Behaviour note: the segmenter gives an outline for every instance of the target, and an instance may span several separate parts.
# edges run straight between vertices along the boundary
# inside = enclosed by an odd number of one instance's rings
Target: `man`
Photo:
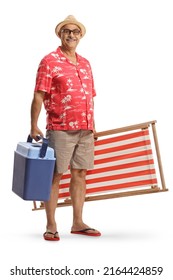
[[[57,205],[58,193],[60,180],[64,172],[66,172],[70,163],[71,174],[70,191],[73,209],[73,220],[71,233],[93,236],[100,236],[101,233],[85,224],[82,219],[82,213],[85,197],[86,184],[85,183],[86,171],[93,168],[94,154],[94,135],[95,131],[94,124],[94,109],[93,98],[96,94],[94,89],[94,85],[91,67],[89,61],[76,53],[76,48],[80,40],[85,34],[86,30],[83,24],[77,21],[74,16],[70,15],[56,26],[55,31],[56,35],[61,39],[61,45],[56,50],[47,55],[42,59],[38,69],[35,90],[33,100],[31,106],[31,130],[30,134],[33,139],[38,140],[37,135],[44,136],[37,124],[43,102],[47,115],[46,135],[49,141],[50,147],[54,148],[56,157],[56,165],[52,185],[50,200],[45,202],[45,206],[47,221],[46,231],[43,236],[45,240],[56,241],[60,239],[57,229],[57,225],[55,219],[55,212]]]

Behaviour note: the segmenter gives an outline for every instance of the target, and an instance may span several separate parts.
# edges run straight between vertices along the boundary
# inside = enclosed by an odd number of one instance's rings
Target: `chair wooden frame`
[[[154,193],[169,191],[166,187],[163,169],[162,164],[161,157],[158,140],[156,128],[156,120],[151,121],[147,122],[114,129],[100,132],[97,133],[98,140],[101,137],[106,137],[112,135],[126,133],[126,132],[142,130],[148,129],[151,131],[150,136],[152,136],[153,144],[155,146],[151,147],[154,148],[156,164],[158,168],[157,169],[158,173],[157,176],[160,182],[160,188],[159,186],[151,185],[144,189],[140,189],[134,190],[135,189],[124,191],[119,191],[119,190],[112,193],[93,195],[86,196],[85,200],[86,202],[100,200],[123,197],[138,195]],[[68,198],[63,201],[58,202],[57,207],[71,206],[71,199]],[[40,206],[38,207],[36,201],[33,201],[34,207],[32,210],[40,210],[44,209],[44,202],[40,202]]]

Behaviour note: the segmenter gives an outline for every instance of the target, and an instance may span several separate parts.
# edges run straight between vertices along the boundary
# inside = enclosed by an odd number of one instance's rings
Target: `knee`
[[[54,185],[59,185],[61,179],[63,175],[63,174],[58,173],[54,173],[53,178],[53,182],[52,180],[53,184]]]
[[[81,180],[85,179],[87,170],[83,169],[72,169],[71,171],[71,175],[72,179],[78,179],[80,180],[83,179]]]

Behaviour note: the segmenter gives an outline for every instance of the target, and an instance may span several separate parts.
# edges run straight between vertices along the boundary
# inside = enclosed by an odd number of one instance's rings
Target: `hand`
[[[93,129],[93,134],[95,142],[98,138],[96,134],[97,134],[95,129]]]
[[[35,140],[35,141],[39,141],[40,140],[39,136],[42,136],[43,138],[44,135],[41,130],[37,127],[36,128],[32,128],[30,132],[30,134],[31,138]]]

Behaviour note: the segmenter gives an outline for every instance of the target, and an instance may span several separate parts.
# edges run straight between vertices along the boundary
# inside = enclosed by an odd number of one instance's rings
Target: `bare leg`
[[[62,174],[54,173],[54,175],[52,183],[52,188],[50,196],[50,200],[46,202],[45,203],[45,207],[47,220],[47,224],[46,229],[51,232],[54,233],[57,231],[57,227],[55,219],[55,212],[57,205],[59,189],[59,183],[62,176]],[[52,237],[50,234],[46,233],[47,236]]]
[[[86,185],[86,170],[82,169],[81,170],[77,169],[72,169],[71,172],[70,192],[72,202],[73,210],[73,224],[71,230],[74,231],[83,230],[81,229],[89,228],[89,226],[84,223],[82,217],[84,201],[85,201]],[[94,233],[99,232],[95,230],[94,230]],[[88,231],[92,233],[93,231],[93,230]]]

